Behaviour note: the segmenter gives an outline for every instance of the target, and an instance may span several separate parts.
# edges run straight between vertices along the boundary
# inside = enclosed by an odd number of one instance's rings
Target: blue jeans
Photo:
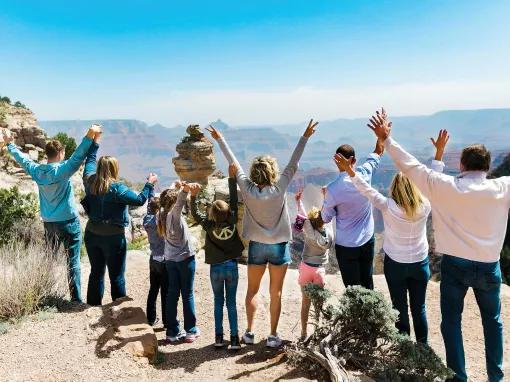
[[[215,335],[223,335],[223,309],[226,297],[226,303],[230,329],[230,336],[238,336],[238,323],[236,303],[236,296],[239,278],[237,262],[234,259],[220,264],[212,264],[210,267],[210,276],[214,296]]]
[[[399,332],[410,335],[410,324],[408,312],[408,292],[409,294],[410,307],[416,339],[416,341],[426,344],[428,343],[428,326],[426,314],[426,293],[428,282],[430,278],[429,259],[428,257],[422,261],[414,263],[404,263],[396,262],[386,255],[384,259],[384,272],[390,293],[391,299],[393,306],[399,313],[399,317],[396,326]]]
[[[104,292],[104,278],[107,267],[111,286],[111,296],[113,300],[126,296],[125,279],[125,272],[127,245],[125,235],[121,234],[104,236],[94,234],[86,230],[85,233],[85,243],[91,268],[88,284],[87,297],[87,304],[94,306],[101,305]]]
[[[82,236],[81,228],[79,219],[75,218],[67,221],[59,222],[45,222],[44,224],[45,236],[46,242],[56,250],[62,245],[66,251],[68,268],[68,278],[71,300],[81,302],[81,280],[80,259],[80,255]]]
[[[184,321],[184,328],[187,333],[197,333],[194,299],[194,291],[195,261],[195,257],[193,256],[180,262],[170,261],[165,262],[167,272],[168,282],[167,301],[166,305],[167,323],[167,336],[176,336],[180,331],[180,325],[177,316],[177,307],[180,295],[182,298]]]
[[[278,266],[291,263],[291,259],[289,250],[287,242],[278,243],[274,244],[269,244],[252,241],[250,241],[248,251],[248,265],[266,265],[267,263]]]
[[[490,382],[502,382],[504,377],[502,366],[503,362],[503,328],[501,316],[501,304],[500,291],[502,279],[499,261],[491,263],[478,262],[452,256],[444,255],[441,264],[441,279],[440,290],[441,310],[442,316],[441,329],[445,345],[447,364],[457,375],[451,381],[467,381],[461,325],[461,321],[464,304],[464,298],[469,288],[473,288],[474,294],[480,311],[484,333],[487,374]]]
[[[360,285],[367,289],[373,289],[373,263],[375,247],[375,237],[372,237],[368,242],[359,247],[346,247],[339,245],[335,245],[336,255],[343,282],[345,287],[356,285]]]

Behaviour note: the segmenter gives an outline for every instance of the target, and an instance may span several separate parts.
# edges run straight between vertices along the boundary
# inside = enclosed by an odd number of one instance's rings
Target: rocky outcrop
[[[34,114],[28,109],[14,106],[4,103],[0,104],[0,113],[4,115],[1,128],[2,126],[10,130],[14,135],[15,143],[27,152],[30,150],[44,151],[47,138],[46,132],[40,128]]]
[[[178,155],[172,159],[176,172],[181,180],[200,183],[204,185],[208,183],[208,177],[213,173],[216,168],[215,158],[213,152],[213,146],[212,142],[208,140],[200,130],[198,125],[190,125],[187,130],[188,136],[184,137],[180,143],[175,147]]]

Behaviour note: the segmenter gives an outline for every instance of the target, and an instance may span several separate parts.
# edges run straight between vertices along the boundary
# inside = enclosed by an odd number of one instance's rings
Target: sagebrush
[[[17,224],[24,224],[29,221],[34,219],[38,213],[38,202],[35,194],[22,194],[16,186],[9,189],[0,189],[0,245],[4,245],[11,241],[15,234],[14,229]]]
[[[319,287],[305,287],[305,291],[311,299],[315,312],[315,331],[310,337],[288,349],[290,357],[297,365],[314,370],[319,375],[326,369],[331,379],[340,381],[347,380],[347,374],[343,367],[359,370],[379,381],[404,382],[433,382],[447,379],[454,374],[447,368],[439,357],[429,346],[414,342],[406,335],[399,334],[395,326],[398,314],[380,292],[356,286],[348,288],[335,304],[325,304],[330,293]]]
[[[38,311],[42,308],[60,303],[66,295],[68,289],[67,274],[67,261],[64,253],[55,253],[54,249],[49,247],[42,241],[31,241],[27,243],[14,241],[8,244],[0,246],[0,321],[6,321],[15,320]]]

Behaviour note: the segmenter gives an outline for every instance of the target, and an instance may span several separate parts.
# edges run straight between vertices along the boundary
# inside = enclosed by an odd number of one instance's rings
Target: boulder
[[[178,155],[172,159],[176,172],[181,180],[200,183],[204,185],[208,184],[208,177],[213,173],[216,168],[215,159],[213,152],[213,143],[205,137],[200,131],[198,126],[189,126],[187,131],[189,135],[183,138],[181,142],[175,147]]]
[[[89,332],[88,336],[90,340],[96,341],[96,353],[100,356],[109,356],[111,353],[120,349],[136,357],[143,357],[153,360],[157,353],[158,349],[158,341],[153,329],[147,322],[147,318],[143,309],[138,306],[130,297],[124,297],[104,306],[90,308],[87,314],[89,318],[88,328]]]

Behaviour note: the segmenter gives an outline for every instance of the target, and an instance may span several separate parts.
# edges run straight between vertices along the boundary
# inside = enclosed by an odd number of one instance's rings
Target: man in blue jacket
[[[9,130],[3,130],[2,136],[4,144],[7,143],[7,149],[16,161],[38,185],[40,210],[41,216],[44,223],[46,241],[57,250],[62,244],[67,254],[69,286],[72,301],[81,302],[80,266],[81,230],[78,211],[75,204],[73,188],[70,178],[80,167],[86,156],[96,134],[101,132],[101,127],[97,125],[92,125],[78,147],[69,159],[65,161],[65,149],[59,141],[53,140],[47,142],[45,149],[48,164],[40,164],[31,160],[16,147]]]

